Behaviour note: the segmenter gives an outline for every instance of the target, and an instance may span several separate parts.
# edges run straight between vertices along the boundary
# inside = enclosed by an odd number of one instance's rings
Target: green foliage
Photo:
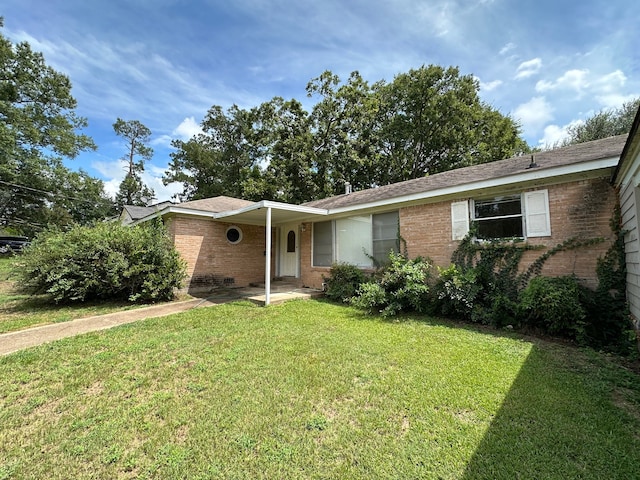
[[[452,263],[449,267],[442,269],[438,268],[439,277],[435,287],[436,296],[439,301],[438,307],[440,312],[445,315],[457,317],[463,319],[471,320],[472,314],[480,296],[482,286],[477,283],[477,275],[475,269],[464,269]]]
[[[582,290],[576,278],[572,276],[554,277],[545,277],[541,276],[532,279],[527,287],[522,292],[518,309],[521,321],[524,325],[542,328],[545,332],[555,335],[559,335],[575,339],[583,339],[586,312],[581,302]]]
[[[519,287],[522,288],[526,286],[530,278],[540,275],[543,267],[547,260],[559,252],[573,250],[584,247],[592,246],[604,242],[604,238],[599,237],[588,239],[580,239],[572,237],[548,250],[531,263],[525,272],[519,277]]]
[[[393,316],[403,311],[410,311],[425,312],[430,304],[430,288],[429,284],[432,274],[432,266],[429,261],[420,257],[411,260],[402,255],[391,252],[389,256],[390,262],[377,273],[375,282],[362,284],[352,302],[354,306],[370,313],[379,313],[385,317]]]
[[[634,333],[629,321],[625,295],[626,289],[626,265],[624,247],[624,232],[621,228],[620,209],[616,206],[610,225],[616,237],[605,256],[599,259],[597,267],[598,287],[593,291],[581,286],[574,277],[547,278],[540,276],[544,264],[556,253],[592,246],[604,242],[603,238],[580,239],[571,238],[547,250],[531,263],[524,272],[518,274],[518,266],[525,251],[539,248],[527,244],[511,242],[475,242],[473,228],[452,255],[452,264],[449,268],[440,270],[440,276],[435,286],[436,308],[440,313],[494,326],[517,325],[532,327],[544,333],[563,336],[576,341],[580,344],[627,354],[634,350]]]
[[[598,259],[596,270],[598,278],[598,287],[593,293],[584,299],[588,314],[584,335],[586,344],[598,348],[604,348],[625,354],[636,351],[635,333],[629,317],[626,295],[626,277],[625,232],[622,228],[620,206],[616,205],[610,224],[615,236],[615,240],[604,256]]]
[[[583,123],[573,126],[568,129],[569,137],[564,143],[566,145],[576,144],[628,133],[631,129],[635,115],[640,105],[640,98],[625,103],[619,108],[602,110],[590,117]]]
[[[254,108],[242,109],[234,105],[224,112],[221,106],[212,106],[202,123],[203,133],[186,142],[174,141],[175,151],[163,182],[183,182],[182,201],[224,195],[256,200],[263,199],[300,203],[343,193],[345,181],[357,190],[406,180],[463,166],[505,158],[529,148],[519,136],[519,127],[515,121],[481,102],[478,95],[479,85],[472,75],[460,75],[458,69],[429,65],[398,75],[390,84],[383,81],[370,84],[354,71],[345,83],[328,70],[311,80],[306,88],[307,96],[317,100],[308,113],[299,100],[276,97]]]
[[[155,196],[153,190],[144,185],[140,176],[144,169],[144,162],[150,160],[153,155],[153,149],[147,145],[150,141],[151,131],[144,125],[140,122],[136,120],[125,121],[117,117],[117,121],[113,124],[114,132],[126,141],[126,153],[122,159],[127,162],[128,168],[127,174],[121,183],[116,198],[116,204],[120,210],[124,205],[147,206]]]
[[[513,323],[518,293],[519,277],[518,266],[525,251],[535,248],[527,244],[513,241],[487,241],[479,243],[475,241],[475,230],[474,227],[462,241],[452,256],[452,265],[440,272],[440,277],[435,287],[439,311],[445,315],[461,317],[475,322],[500,326]]]
[[[445,68],[430,64],[396,76],[392,83],[380,85],[376,92],[380,99],[380,144],[385,147],[381,158],[387,175],[379,184],[399,182],[474,164],[484,163],[509,157],[528,148],[519,137],[519,128],[516,122],[480,101],[478,80],[471,75],[461,75],[457,67]]]
[[[76,132],[87,125],[86,119],[75,115],[76,101],[71,94],[71,83],[68,77],[48,66],[42,54],[33,51],[27,42],[13,43],[0,33],[0,227],[31,237],[48,224],[65,225],[75,222],[90,222],[112,213],[113,205],[106,195],[101,181],[90,177],[85,172],[73,173],[63,165],[62,157],[74,158],[82,151],[96,148],[90,137]]]
[[[329,277],[323,278],[327,284],[325,295],[332,300],[347,303],[355,296],[360,286],[367,281],[367,275],[356,265],[344,264],[335,264],[331,267]]]
[[[101,223],[92,227],[77,226],[66,232],[54,228],[39,235],[21,257],[19,272],[24,290],[32,294],[48,294],[54,302],[77,302],[96,299],[126,299],[133,302],[149,302],[172,299],[175,288],[179,287],[185,275],[185,264],[175,249],[161,222],[157,221],[133,227],[125,227],[116,223]]]

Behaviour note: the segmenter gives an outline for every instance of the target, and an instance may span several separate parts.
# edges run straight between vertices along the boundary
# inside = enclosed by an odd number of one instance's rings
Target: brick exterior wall
[[[542,271],[542,275],[555,276],[575,274],[586,286],[594,287],[597,282],[595,269],[597,261],[611,245],[613,237],[609,224],[616,202],[616,194],[607,177],[577,181],[544,187],[548,190],[551,227],[551,236],[531,238],[528,243],[542,248],[525,253],[520,265],[523,270],[547,250],[574,236],[581,239],[604,238],[604,242],[596,245],[558,253],[547,260]],[[401,208],[399,214],[401,236],[405,240],[408,253],[411,258],[422,256],[431,258],[435,265],[445,267],[449,265],[452,254],[460,242],[452,240],[451,201],[465,200],[459,197],[454,200]],[[304,285],[317,288],[321,288],[323,275],[328,276],[329,267],[312,267],[311,260],[312,224],[307,222],[301,237],[301,276]]]
[[[312,251],[311,247],[312,243],[312,223],[303,223],[301,227],[300,240],[300,267],[301,279],[304,286],[318,289],[322,289],[323,275],[328,277],[330,268],[328,267],[313,267],[311,255]]]
[[[167,227],[177,249],[187,264],[187,278],[185,285],[190,292],[203,291],[222,286],[246,286],[254,282],[264,282],[265,268],[265,228],[251,225],[236,225],[243,233],[242,241],[237,244],[232,244],[226,240],[226,230],[233,224],[217,222],[209,219],[176,216],[166,220]],[[275,259],[275,247],[272,247],[272,271],[274,271]],[[275,246],[275,240],[272,236],[272,246]]]

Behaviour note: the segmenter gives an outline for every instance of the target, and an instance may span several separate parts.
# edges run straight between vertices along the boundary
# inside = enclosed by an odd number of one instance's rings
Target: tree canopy
[[[127,163],[127,172],[119,187],[119,191],[116,195],[116,204],[119,210],[125,205],[144,206],[148,205],[155,197],[154,191],[145,185],[140,176],[144,169],[144,163],[153,157],[153,150],[148,144],[150,140],[151,132],[147,127],[137,120],[124,121],[118,117],[113,126],[114,132],[126,141],[126,152],[122,159]]]
[[[458,68],[429,65],[396,76],[392,82],[380,81],[370,85],[358,72],[353,72],[345,83],[328,70],[307,84],[307,97],[315,102],[308,112],[299,100],[276,97],[254,108],[244,109],[234,105],[225,112],[220,106],[212,106],[202,123],[203,133],[186,142],[174,141],[174,151],[164,182],[183,181],[182,201],[220,195],[227,195],[249,199],[268,199],[298,203],[342,193],[347,181],[357,190],[402,181],[460,167],[498,160],[529,149],[520,136],[520,127],[514,120],[480,101],[478,81],[470,75],[460,75]]]
[[[604,109],[587,118],[584,123],[580,123],[568,129],[569,136],[564,143],[566,145],[576,144],[628,133],[630,130],[637,111],[640,106],[640,98],[624,103],[620,108],[614,109]]]
[[[90,137],[76,132],[86,126],[86,120],[75,113],[76,101],[71,94],[71,83],[69,78],[46,65],[43,54],[33,51],[27,42],[14,44],[0,33],[0,227],[7,231],[31,235],[49,223],[63,224],[97,218],[101,218],[112,213],[112,201],[104,194],[103,183],[82,172],[72,172],[63,165],[62,157],[75,158],[81,151],[96,148]],[[4,24],[0,17],[0,28]]]

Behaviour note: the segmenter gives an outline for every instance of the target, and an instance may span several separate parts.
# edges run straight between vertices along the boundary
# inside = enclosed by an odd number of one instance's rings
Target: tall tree
[[[640,98],[625,103],[619,108],[602,110],[588,118],[584,122],[569,128],[568,132],[569,136],[563,145],[568,145],[586,142],[617,135],[629,133],[637,111],[640,107]]]
[[[461,76],[457,68],[429,65],[398,75],[390,84],[378,83],[377,93],[380,97],[380,118],[379,149],[381,156],[378,175],[381,183],[391,183],[411,179],[460,167],[503,159],[528,148],[521,138],[518,124],[480,101],[478,93],[479,87],[477,80],[471,75]]]
[[[223,195],[252,199],[253,195],[259,196],[261,192],[257,190],[245,193],[245,183],[260,177],[261,172],[258,160],[260,146],[256,145],[254,124],[256,117],[256,110],[245,110],[234,105],[225,112],[220,106],[212,106],[201,124],[203,133],[187,141],[174,140],[172,144],[177,150],[172,153],[168,170],[162,180],[166,184],[176,181],[185,184],[183,192],[179,196],[181,200],[191,200]]]
[[[307,93],[309,97],[317,96],[321,98],[313,108],[310,119],[314,142],[313,153],[317,190],[320,196],[327,196],[344,192],[345,183],[350,183],[354,189],[364,189],[378,184],[379,180],[376,175],[376,166],[380,158],[377,148],[379,127],[377,115],[380,105],[380,99],[375,90],[377,84],[372,87],[356,72],[352,72],[346,83],[341,84],[339,77],[328,70],[307,84]]]
[[[255,116],[253,127],[253,149],[255,157],[254,162],[262,167],[259,176],[255,175],[245,183],[244,193],[247,198],[261,198],[293,203],[300,203],[318,195],[313,160],[313,144],[308,113],[303,108],[301,103],[296,100],[286,101],[278,96],[269,101],[262,104],[254,110]]]
[[[307,96],[318,100],[309,114],[296,99],[287,101],[278,97],[248,111],[234,106],[225,113],[219,106],[212,107],[201,125],[205,133],[186,142],[174,141],[176,149],[163,182],[179,181],[186,185],[181,198],[185,200],[225,194],[250,199],[271,199],[298,203],[342,193],[346,182],[359,189],[401,181],[468,165],[502,159],[529,148],[520,137],[518,123],[479,101],[477,80],[470,76],[460,76],[457,69],[428,66],[397,76],[392,83],[378,82],[370,86],[356,71],[344,83],[328,70],[307,84]]]
[[[122,159],[127,163],[127,172],[122,182],[116,195],[116,203],[120,210],[124,205],[147,206],[155,197],[154,191],[145,185],[141,178],[141,174],[144,170],[145,161],[150,161],[153,155],[153,150],[148,144],[150,140],[151,132],[147,127],[137,120],[124,121],[119,117],[113,125],[115,133],[126,141],[126,153]]]
[[[57,181],[61,173],[71,174],[61,166],[61,157],[75,158],[81,150],[96,149],[93,141],[88,136],[75,132],[87,125],[86,120],[75,113],[76,101],[71,94],[71,83],[69,78],[46,65],[43,54],[33,51],[27,42],[14,44],[0,33],[0,229],[31,235],[54,219],[48,215],[58,206],[57,202],[65,197]],[[0,28],[4,23],[0,17]]]

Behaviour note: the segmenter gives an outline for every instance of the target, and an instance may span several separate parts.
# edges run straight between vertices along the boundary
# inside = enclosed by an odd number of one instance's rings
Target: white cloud
[[[640,97],[639,93],[625,95],[621,93],[611,93],[607,94],[596,95],[595,98],[604,109],[617,108],[621,107],[625,103],[632,101]]]
[[[569,129],[584,123],[584,120],[575,120],[564,126],[552,125],[547,125],[544,129],[544,134],[538,143],[540,147],[547,149],[555,147],[559,145],[569,137]]]
[[[168,166],[159,166],[148,162],[145,169],[141,175],[141,179],[146,186],[153,189],[156,197],[155,203],[167,200],[172,200],[173,195],[181,193],[184,186],[177,181],[165,186],[161,180]],[[126,174],[127,170],[127,162],[120,160],[115,161],[93,161],[91,166],[107,179],[103,180],[105,192],[114,199],[119,189],[120,185]]]
[[[193,116],[185,118],[173,131],[171,135],[178,136],[181,140],[186,141],[199,134],[203,133],[202,127],[198,124]]]
[[[505,55],[516,48],[516,46],[514,43],[510,42],[511,43],[508,43],[504,46],[502,48],[499,52],[500,55]]]
[[[171,148],[171,142],[175,139],[179,139],[183,141],[187,141],[199,134],[203,133],[203,131],[199,124],[196,122],[194,117],[187,117],[172,131],[171,135],[162,135],[152,140],[151,145],[160,146]]]
[[[480,82],[480,88],[485,91],[492,91],[504,83],[500,80],[496,80],[491,82],[485,83]]]
[[[534,58],[534,59],[523,62],[517,67],[515,78],[520,79],[527,78],[539,72],[542,66],[542,60],[539,58]]]
[[[573,69],[566,72],[554,82],[543,80],[538,81],[535,88],[539,92],[544,92],[561,89],[567,89],[574,90],[581,95],[590,84],[587,78],[589,71],[588,69]]]
[[[513,113],[513,117],[521,123],[525,136],[529,136],[534,133],[541,131],[546,124],[554,118],[553,112],[554,110],[550,103],[543,97],[534,97],[529,101],[518,106]]]

